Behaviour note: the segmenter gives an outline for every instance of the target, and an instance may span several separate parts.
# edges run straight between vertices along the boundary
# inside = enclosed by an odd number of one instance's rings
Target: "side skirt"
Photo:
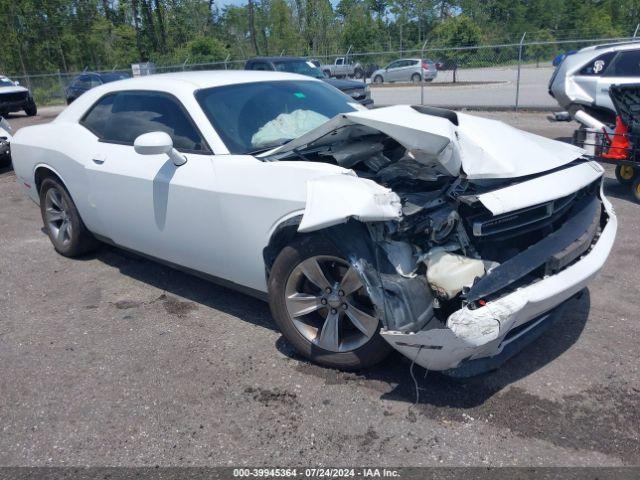
[[[110,239],[100,235],[93,234],[97,239],[106,244],[128,252],[142,258],[156,262],[174,269],[202,279],[215,284],[253,297],[263,301],[268,302],[268,293],[238,284],[234,282],[180,265],[146,254],[140,252],[117,244]]]

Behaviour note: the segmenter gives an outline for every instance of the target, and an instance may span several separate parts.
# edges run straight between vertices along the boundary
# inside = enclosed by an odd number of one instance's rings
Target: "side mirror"
[[[14,85],[17,86],[21,85],[20,84],[20,82],[18,81],[14,81]]]
[[[136,138],[134,142],[134,150],[141,155],[154,155],[167,154],[174,164],[174,165],[179,166],[184,165],[188,160],[173,147],[173,143],[171,138],[167,133],[158,131],[143,134]]]

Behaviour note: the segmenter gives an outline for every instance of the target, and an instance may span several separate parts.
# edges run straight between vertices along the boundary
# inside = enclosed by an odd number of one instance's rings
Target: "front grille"
[[[563,226],[571,218],[572,207],[588,197],[595,198],[599,189],[599,179],[591,184],[567,196],[519,210],[495,216],[479,202],[472,205],[461,205],[460,214],[464,220],[463,224],[472,242],[482,257],[491,260],[501,263],[540,241]]]
[[[504,234],[514,230],[519,234],[527,230],[534,229],[540,224],[561,216],[569,207],[578,194],[574,193],[565,197],[524,209],[497,216],[487,218],[482,216],[471,221],[472,227],[473,235],[477,237],[486,237],[499,234]]]
[[[0,93],[0,103],[6,102],[7,103],[11,103],[25,101],[29,92],[11,92],[9,93]]]

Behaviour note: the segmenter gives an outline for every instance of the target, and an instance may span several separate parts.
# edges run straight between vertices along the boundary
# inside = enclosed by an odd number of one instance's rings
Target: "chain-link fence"
[[[437,47],[425,43],[422,48],[375,52],[348,52],[306,58],[315,62],[327,73],[335,74],[330,66],[339,58],[346,58],[350,66],[347,71],[338,72],[339,76],[360,77],[372,85],[372,95],[377,105],[422,103],[456,108],[473,107],[519,107],[552,108],[556,106],[555,100],[548,95],[548,82],[553,72],[552,61],[557,55],[577,50],[586,46],[625,41],[640,41],[635,35],[628,37],[579,39],[557,41],[527,41],[523,34],[521,42],[489,45],[454,47]],[[66,73],[52,73],[12,77],[31,90],[38,105],[64,104],[67,97],[67,88],[73,80],[84,72]],[[393,62],[403,58],[428,59],[433,61],[438,69],[436,78],[430,82],[417,85],[411,83],[411,76],[396,78],[393,83],[385,81],[381,84],[374,82],[377,72],[382,71]],[[169,65],[156,65],[156,73],[202,70],[243,69],[246,60],[229,58],[225,61],[205,63],[191,63],[187,60],[181,64]],[[131,75],[131,68],[111,71]]]

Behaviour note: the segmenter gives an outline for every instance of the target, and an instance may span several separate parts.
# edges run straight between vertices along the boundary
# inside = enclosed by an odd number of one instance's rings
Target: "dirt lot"
[[[383,365],[361,374],[343,373],[310,365],[296,356],[274,328],[265,303],[108,247],[89,257],[71,261],[56,254],[42,231],[39,209],[23,194],[11,170],[0,170],[0,348],[0,465],[281,465],[615,465],[640,463],[640,382],[638,300],[640,244],[639,207],[607,172],[606,190],[619,214],[620,226],[614,253],[600,276],[581,299],[573,301],[563,320],[496,373],[459,382],[417,369],[421,398],[418,404],[407,360],[393,354]],[[553,138],[569,136],[573,125],[549,123],[543,114],[486,114]],[[17,128],[35,120],[16,116],[9,121]],[[56,111],[46,110],[34,121],[49,121]]]

